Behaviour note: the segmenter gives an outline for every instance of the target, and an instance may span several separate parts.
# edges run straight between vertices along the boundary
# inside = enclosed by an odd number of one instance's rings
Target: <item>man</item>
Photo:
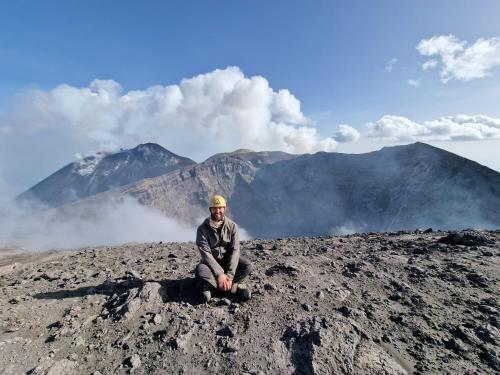
[[[240,255],[240,248],[238,227],[235,222],[225,216],[226,202],[224,198],[220,195],[216,195],[211,198],[209,206],[210,215],[197,229],[196,243],[201,255],[201,260],[196,269],[196,277],[201,280],[203,297],[205,303],[211,300],[211,291],[215,289],[225,292],[236,294],[247,301],[251,296],[251,292],[241,281],[251,273],[251,265],[249,261]]]

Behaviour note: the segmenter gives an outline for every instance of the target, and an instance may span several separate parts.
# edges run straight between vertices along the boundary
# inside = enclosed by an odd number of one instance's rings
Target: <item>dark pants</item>
[[[212,286],[217,289],[218,287],[216,278],[209,266],[203,263],[199,263],[196,269],[195,273],[197,278],[208,283]],[[239,261],[233,281],[233,283],[239,283],[249,275],[252,271],[252,266],[249,260],[244,257],[240,255]],[[228,259],[224,258],[216,261],[221,265],[223,269],[227,269],[227,263]]]

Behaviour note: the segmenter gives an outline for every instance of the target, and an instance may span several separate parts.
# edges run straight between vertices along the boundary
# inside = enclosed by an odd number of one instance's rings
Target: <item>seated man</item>
[[[225,292],[235,293],[247,301],[251,296],[250,290],[240,282],[251,273],[251,265],[249,261],[240,255],[239,231],[237,224],[225,216],[226,201],[221,195],[216,195],[211,198],[209,207],[210,215],[197,229],[196,243],[201,255],[201,260],[196,269],[196,277],[201,280],[203,296],[204,301],[207,302],[211,299],[211,290],[216,289]]]

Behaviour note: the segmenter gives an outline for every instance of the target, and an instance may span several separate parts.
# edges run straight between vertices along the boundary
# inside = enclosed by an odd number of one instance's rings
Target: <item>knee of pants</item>
[[[197,277],[201,277],[201,275],[206,275],[211,273],[211,271],[209,267],[205,264],[203,263],[199,263],[196,268],[195,273],[195,274]]]

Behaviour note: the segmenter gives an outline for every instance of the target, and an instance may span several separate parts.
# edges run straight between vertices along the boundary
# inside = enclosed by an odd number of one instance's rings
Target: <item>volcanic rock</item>
[[[495,242],[486,237],[482,234],[476,232],[468,231],[465,232],[453,232],[438,240],[438,242],[447,244],[452,245],[477,246],[481,246],[490,245]]]
[[[489,242],[485,245],[451,245],[437,242],[450,233],[416,231],[412,232],[368,233],[342,236],[285,238],[258,241],[266,249],[278,248],[272,251],[254,249],[256,241],[241,241],[241,251],[253,264],[254,271],[244,283],[254,292],[251,301],[241,301],[234,295],[215,291],[210,303],[203,303],[193,272],[200,258],[195,243],[131,244],[77,249],[58,253],[27,255],[8,273],[0,275],[0,366],[6,374],[28,373],[105,374],[131,372],[137,373],[278,374],[424,374],[461,373],[498,374],[499,322],[499,258],[500,231],[479,231]],[[488,250],[494,255],[485,258],[481,255]],[[430,249],[424,253],[415,253],[414,249]],[[49,280],[39,277],[48,272]]]

